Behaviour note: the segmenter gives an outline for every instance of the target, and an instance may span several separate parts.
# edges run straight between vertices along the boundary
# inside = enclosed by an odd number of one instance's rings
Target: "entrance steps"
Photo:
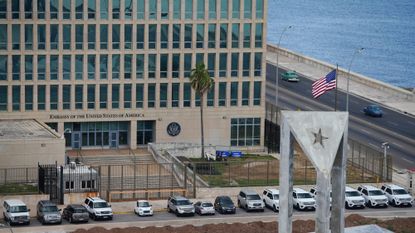
[[[78,158],[79,161],[87,165],[93,166],[106,165],[120,165],[143,164],[156,164],[156,162],[153,158],[150,153],[145,150],[141,149],[133,150],[123,149],[118,150],[70,150],[66,152],[71,161],[76,161],[74,160]]]

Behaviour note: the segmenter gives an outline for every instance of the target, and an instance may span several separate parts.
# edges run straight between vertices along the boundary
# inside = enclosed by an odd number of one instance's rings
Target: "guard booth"
[[[58,175],[60,181],[61,179],[61,183],[59,183],[59,188],[65,193],[81,193],[86,192],[91,193],[98,192],[99,188],[99,176],[98,172],[94,169],[88,166],[81,164],[76,164],[74,161],[64,166],[61,166],[57,169],[59,170]]]

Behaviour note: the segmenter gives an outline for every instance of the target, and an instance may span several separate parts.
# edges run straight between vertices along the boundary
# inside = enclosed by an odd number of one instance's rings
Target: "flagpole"
[[[336,73],[335,78],[336,82],[335,95],[334,111],[337,111],[337,103],[338,91],[337,92],[338,85],[337,87],[338,83],[338,79],[337,81],[338,73],[338,64],[336,64]]]

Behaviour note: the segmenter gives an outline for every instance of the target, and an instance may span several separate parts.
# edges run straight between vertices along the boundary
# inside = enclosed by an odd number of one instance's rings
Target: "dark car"
[[[214,206],[215,210],[222,214],[230,213],[231,214],[235,214],[236,212],[236,208],[233,202],[229,196],[219,196],[215,198]]]
[[[366,107],[363,110],[365,114],[373,117],[381,117],[383,116],[383,112],[381,108],[377,105],[370,105]]]
[[[85,207],[81,205],[77,204],[71,204],[73,205],[68,205],[63,211],[63,218],[67,220],[71,223],[78,222],[88,222],[89,218],[89,214]]]

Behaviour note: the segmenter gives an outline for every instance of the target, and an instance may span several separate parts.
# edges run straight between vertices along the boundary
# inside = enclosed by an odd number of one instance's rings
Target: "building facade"
[[[65,133],[67,148],[109,148],[128,147],[134,149],[150,142],[200,142],[200,99],[191,88],[188,76],[197,63],[204,62],[214,82],[214,86],[207,95],[205,106],[205,143],[214,145],[262,148],[265,111],[266,0],[0,0],[0,119],[36,119],[46,123],[60,133]]]

